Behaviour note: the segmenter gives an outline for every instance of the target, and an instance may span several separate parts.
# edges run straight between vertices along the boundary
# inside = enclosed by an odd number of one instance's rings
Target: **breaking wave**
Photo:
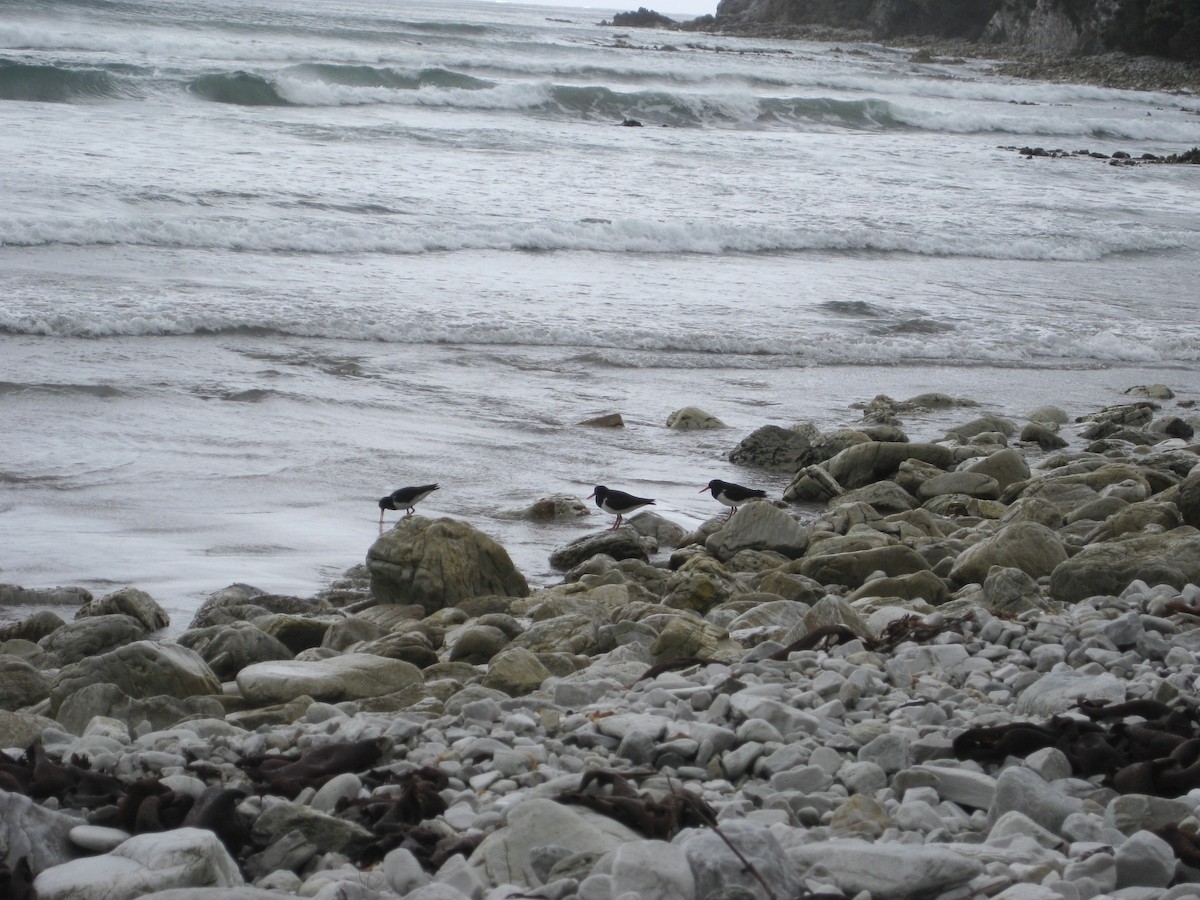
[[[151,216],[108,218],[59,217],[38,218],[0,217],[0,246],[96,246],[117,245],[277,253],[409,255],[466,251],[569,252],[656,254],[776,254],[781,253],[884,254],[1012,260],[1088,261],[1115,255],[1200,249],[1200,233],[1132,225],[1108,231],[1060,231],[1005,235],[993,233],[934,232],[871,226],[822,228],[712,221],[668,222],[633,218],[517,223],[498,227],[491,222],[432,225],[377,217],[378,206],[344,207],[355,218],[338,220],[201,218]]]

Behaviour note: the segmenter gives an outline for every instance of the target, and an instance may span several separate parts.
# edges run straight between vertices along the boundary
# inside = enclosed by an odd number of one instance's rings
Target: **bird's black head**
[[[724,488],[725,484],[722,480],[716,479],[712,479],[708,484],[706,489],[710,491],[715,495],[721,491]]]
[[[382,498],[378,501],[378,505],[381,510],[395,510],[396,508],[391,497],[387,496]]]
[[[595,486],[592,494],[587,499],[595,498],[597,506],[602,506],[608,491],[607,487],[602,485]]]

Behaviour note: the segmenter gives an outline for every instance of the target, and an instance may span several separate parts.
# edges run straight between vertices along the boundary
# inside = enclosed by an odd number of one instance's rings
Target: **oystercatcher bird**
[[[601,485],[597,485],[587,499],[595,498],[597,506],[604,511],[617,516],[616,522],[611,530],[616,530],[621,524],[623,516],[647,505],[652,505],[656,502],[652,499],[637,497],[623,491],[613,490]]]
[[[731,508],[726,520],[730,518],[741,504],[753,499],[766,497],[766,491],[746,487],[717,479],[713,479],[698,492],[711,491],[713,497],[721,503]]]
[[[406,518],[412,515],[417,503],[439,488],[437,483],[427,485],[403,487],[382,498],[378,502],[380,510],[380,522],[382,526],[384,519],[384,511],[389,510],[406,510]]]

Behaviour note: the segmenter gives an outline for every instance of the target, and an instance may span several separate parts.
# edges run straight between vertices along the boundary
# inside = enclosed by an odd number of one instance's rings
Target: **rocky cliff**
[[[1116,49],[1192,60],[1200,57],[1200,5],[1193,0],[719,0],[714,25],[723,29],[829,27],[864,31],[875,39],[922,36],[935,39],[976,42],[1058,54],[1097,53]]]

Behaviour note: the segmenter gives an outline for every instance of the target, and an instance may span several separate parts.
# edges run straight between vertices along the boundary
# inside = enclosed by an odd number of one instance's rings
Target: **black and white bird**
[[[710,491],[716,500],[730,508],[727,520],[731,517],[740,505],[752,499],[766,498],[766,491],[746,487],[717,479],[713,479],[698,492]]]
[[[380,509],[380,524],[383,524],[385,510],[406,510],[406,518],[412,515],[416,505],[439,487],[436,483],[427,485],[403,487],[380,499],[378,505]]]
[[[644,506],[655,504],[655,500],[651,499],[638,497],[622,491],[610,489],[601,485],[597,485],[587,499],[595,498],[596,504],[601,510],[617,516],[616,521],[611,530],[615,530],[621,525],[622,517]]]

